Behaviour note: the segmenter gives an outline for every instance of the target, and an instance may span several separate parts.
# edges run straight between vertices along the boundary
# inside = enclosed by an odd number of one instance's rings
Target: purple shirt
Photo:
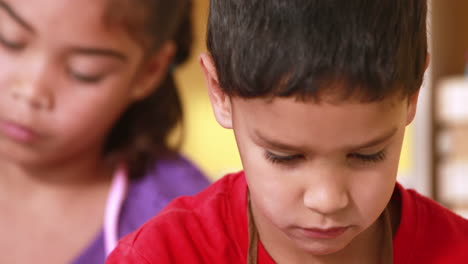
[[[154,168],[141,178],[130,182],[126,199],[122,207],[119,222],[119,238],[123,237],[138,228],[148,220],[154,216],[172,200],[178,196],[187,195],[192,195],[197,193],[209,185],[209,181],[204,176],[197,168],[184,158],[178,156],[173,159],[166,159],[158,160]],[[94,240],[71,264],[103,264],[105,260],[104,236],[102,230]]]

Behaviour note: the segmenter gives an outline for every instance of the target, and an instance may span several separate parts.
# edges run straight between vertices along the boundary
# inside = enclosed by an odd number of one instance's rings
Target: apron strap
[[[251,206],[250,197],[248,194],[248,245],[247,264],[257,264],[258,254],[258,231],[254,222]]]

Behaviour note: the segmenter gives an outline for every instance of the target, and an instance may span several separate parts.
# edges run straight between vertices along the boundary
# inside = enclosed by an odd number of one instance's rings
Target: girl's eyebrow
[[[123,62],[127,62],[127,57],[122,53],[118,51],[109,49],[96,47],[97,48],[91,47],[76,47],[72,49],[77,53],[85,55],[110,57],[115,58]],[[0,9],[2,9],[14,20],[24,28],[32,33],[36,33],[35,32],[34,28],[17,14],[9,4],[2,0],[0,0]]]
[[[35,32],[32,26],[29,24],[23,19],[14,11],[10,5],[9,5],[4,1],[0,1],[0,8],[4,10],[9,16],[24,28],[32,33],[36,33]]]
[[[107,57],[116,59],[122,62],[127,62],[128,60],[127,55],[126,57],[123,53],[116,50],[104,48],[96,47],[84,47],[76,46],[78,47],[73,47],[72,50],[73,52],[82,55]]]

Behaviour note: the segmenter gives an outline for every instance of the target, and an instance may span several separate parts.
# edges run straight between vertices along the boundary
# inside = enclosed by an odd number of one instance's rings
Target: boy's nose
[[[313,186],[307,188],[304,194],[304,204],[307,208],[316,212],[323,215],[330,215],[338,212],[346,208],[349,204],[350,200],[347,188],[342,184],[330,182],[320,182]]]

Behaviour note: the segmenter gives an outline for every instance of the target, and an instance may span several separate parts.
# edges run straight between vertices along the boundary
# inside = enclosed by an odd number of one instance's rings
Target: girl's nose
[[[50,110],[53,106],[53,84],[57,79],[58,74],[57,74],[51,61],[46,54],[39,52],[27,54],[19,61],[17,67],[19,72],[16,73],[16,76],[12,76],[12,82],[9,87],[12,98],[18,103],[22,103],[36,110]]]
[[[14,81],[10,88],[10,92],[13,99],[19,103],[23,103],[36,110],[49,110],[52,106],[52,97],[50,91],[42,83],[39,78],[30,78],[24,77],[15,81]]]

